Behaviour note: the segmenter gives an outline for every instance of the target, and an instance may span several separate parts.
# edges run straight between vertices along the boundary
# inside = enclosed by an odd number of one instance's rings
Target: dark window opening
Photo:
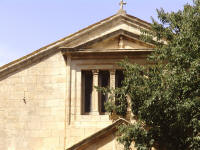
[[[105,70],[101,70],[100,72],[99,70],[99,77],[98,81],[99,83],[99,87],[109,87],[110,79],[110,72]],[[105,95],[101,92],[99,92],[99,98],[100,108],[99,108],[101,113],[105,113],[106,112],[104,104],[105,104],[105,103],[108,99],[108,94]]]
[[[82,105],[83,111],[81,112],[86,113],[87,113],[91,112],[91,108],[92,92],[93,76],[92,71],[82,71],[82,103],[83,101]]]
[[[116,70],[115,77],[115,87],[117,88],[121,88],[122,87],[122,83],[124,79],[124,74],[122,70]],[[115,105],[118,106],[121,104],[121,100],[120,102],[118,98],[120,97],[120,94],[115,94],[115,99],[116,97],[115,101]]]
[[[116,70],[116,75],[115,82],[115,86],[119,88],[122,87],[122,83],[124,79],[124,75],[122,70]]]

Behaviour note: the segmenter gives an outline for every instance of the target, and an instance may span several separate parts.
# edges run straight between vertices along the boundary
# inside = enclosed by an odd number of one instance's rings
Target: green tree
[[[155,50],[148,59],[150,65],[143,66],[135,64],[132,64],[127,61],[120,63],[121,66],[124,70],[125,79],[121,88],[105,90],[104,92],[110,93],[110,99],[105,105],[107,110],[112,114],[125,117],[127,115],[128,99],[130,99],[130,104],[132,113],[138,122],[128,125],[124,125],[119,128],[120,135],[118,140],[124,145],[125,149],[129,149],[132,142],[134,141],[137,150],[149,150],[152,146],[156,146],[160,149],[175,150],[200,150],[200,0],[195,0],[192,5],[186,4],[183,9],[176,12],[167,13],[162,9],[157,11],[159,22],[152,19],[152,31],[143,31],[144,35],[142,37],[144,41],[155,43]]]

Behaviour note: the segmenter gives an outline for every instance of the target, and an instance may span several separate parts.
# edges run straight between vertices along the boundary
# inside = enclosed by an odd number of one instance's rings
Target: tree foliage
[[[140,66],[142,65],[132,64],[127,61],[120,63],[121,66],[124,70],[125,77],[122,88],[106,90],[112,95],[106,105],[107,110],[110,112],[124,117],[127,113],[128,96],[130,98],[130,102],[132,114],[137,117],[137,122],[129,125],[125,125],[119,128],[120,135],[119,140],[125,147],[125,149],[129,149],[132,142],[134,141],[137,150],[149,150],[152,146],[156,146],[160,149],[175,150],[200,150],[200,0],[195,0],[192,5],[186,4],[183,9],[176,12],[167,13],[162,9],[157,11],[159,22],[153,20],[151,31],[143,31],[144,35],[142,36],[143,40],[155,43],[155,50],[148,59],[150,65]]]

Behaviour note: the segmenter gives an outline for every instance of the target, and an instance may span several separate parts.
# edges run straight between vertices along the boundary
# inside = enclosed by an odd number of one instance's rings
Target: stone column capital
[[[98,75],[99,74],[99,70],[92,70],[93,75]]]
[[[108,70],[110,71],[110,75],[115,75],[116,71],[115,69],[111,69],[113,70]]]

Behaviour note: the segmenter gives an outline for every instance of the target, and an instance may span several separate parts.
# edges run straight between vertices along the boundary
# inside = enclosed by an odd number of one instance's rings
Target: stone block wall
[[[112,124],[112,119],[111,121],[108,114],[106,114],[102,115],[93,113],[87,114],[82,113],[81,108],[83,104],[82,105],[81,92],[81,70],[92,70],[96,69],[99,70],[103,69],[109,71],[118,68],[117,62],[119,62],[123,60],[123,58],[120,58],[119,54],[115,55],[110,56],[107,59],[99,57],[95,55],[90,58],[89,59],[87,55],[83,60],[83,56],[78,58],[74,57],[74,59],[72,56],[71,65],[71,96],[70,100],[71,102],[69,107],[71,108],[70,111],[68,118],[69,116],[69,124],[67,125],[66,132],[66,148],[68,148],[79,142],[84,139],[103,129],[111,124]],[[135,63],[141,64],[145,64],[144,57],[139,58],[131,59]],[[105,148],[110,149],[109,146],[104,146]],[[114,145],[116,144],[112,144],[110,145]],[[109,145],[111,144],[106,144]]]
[[[70,66],[69,74],[67,74],[67,65],[62,53],[58,53],[31,66],[25,68],[3,79],[0,78],[0,150],[62,150],[75,144],[108,126],[112,123],[108,115],[91,114],[89,115],[82,114],[81,109],[82,105],[81,90],[81,70],[103,69],[112,70],[117,68],[116,62],[120,62],[121,58],[118,58],[118,54],[115,56],[108,56],[107,59],[103,58],[96,59],[93,55],[91,59],[82,59],[78,58],[72,59]],[[113,140],[114,136],[107,138],[108,143],[102,141],[97,147],[96,149],[116,149]],[[134,63],[145,64],[144,57],[133,58]],[[66,93],[70,93],[69,100]],[[68,85],[70,90],[67,90]],[[71,76],[69,80],[67,79]]]
[[[67,125],[66,131],[67,135],[67,139],[66,143],[67,145],[66,147],[68,148],[79,142],[84,139],[87,138],[95,133],[112,124],[112,121],[109,120],[109,116],[107,115],[77,115],[77,120],[73,121],[68,127]]]
[[[66,84],[66,66],[65,61],[61,53],[58,53],[50,57],[21,71],[15,73],[9,76],[5,79],[0,79],[0,149],[3,150],[64,150],[65,120],[65,106]],[[25,101],[23,100],[25,96]]]

